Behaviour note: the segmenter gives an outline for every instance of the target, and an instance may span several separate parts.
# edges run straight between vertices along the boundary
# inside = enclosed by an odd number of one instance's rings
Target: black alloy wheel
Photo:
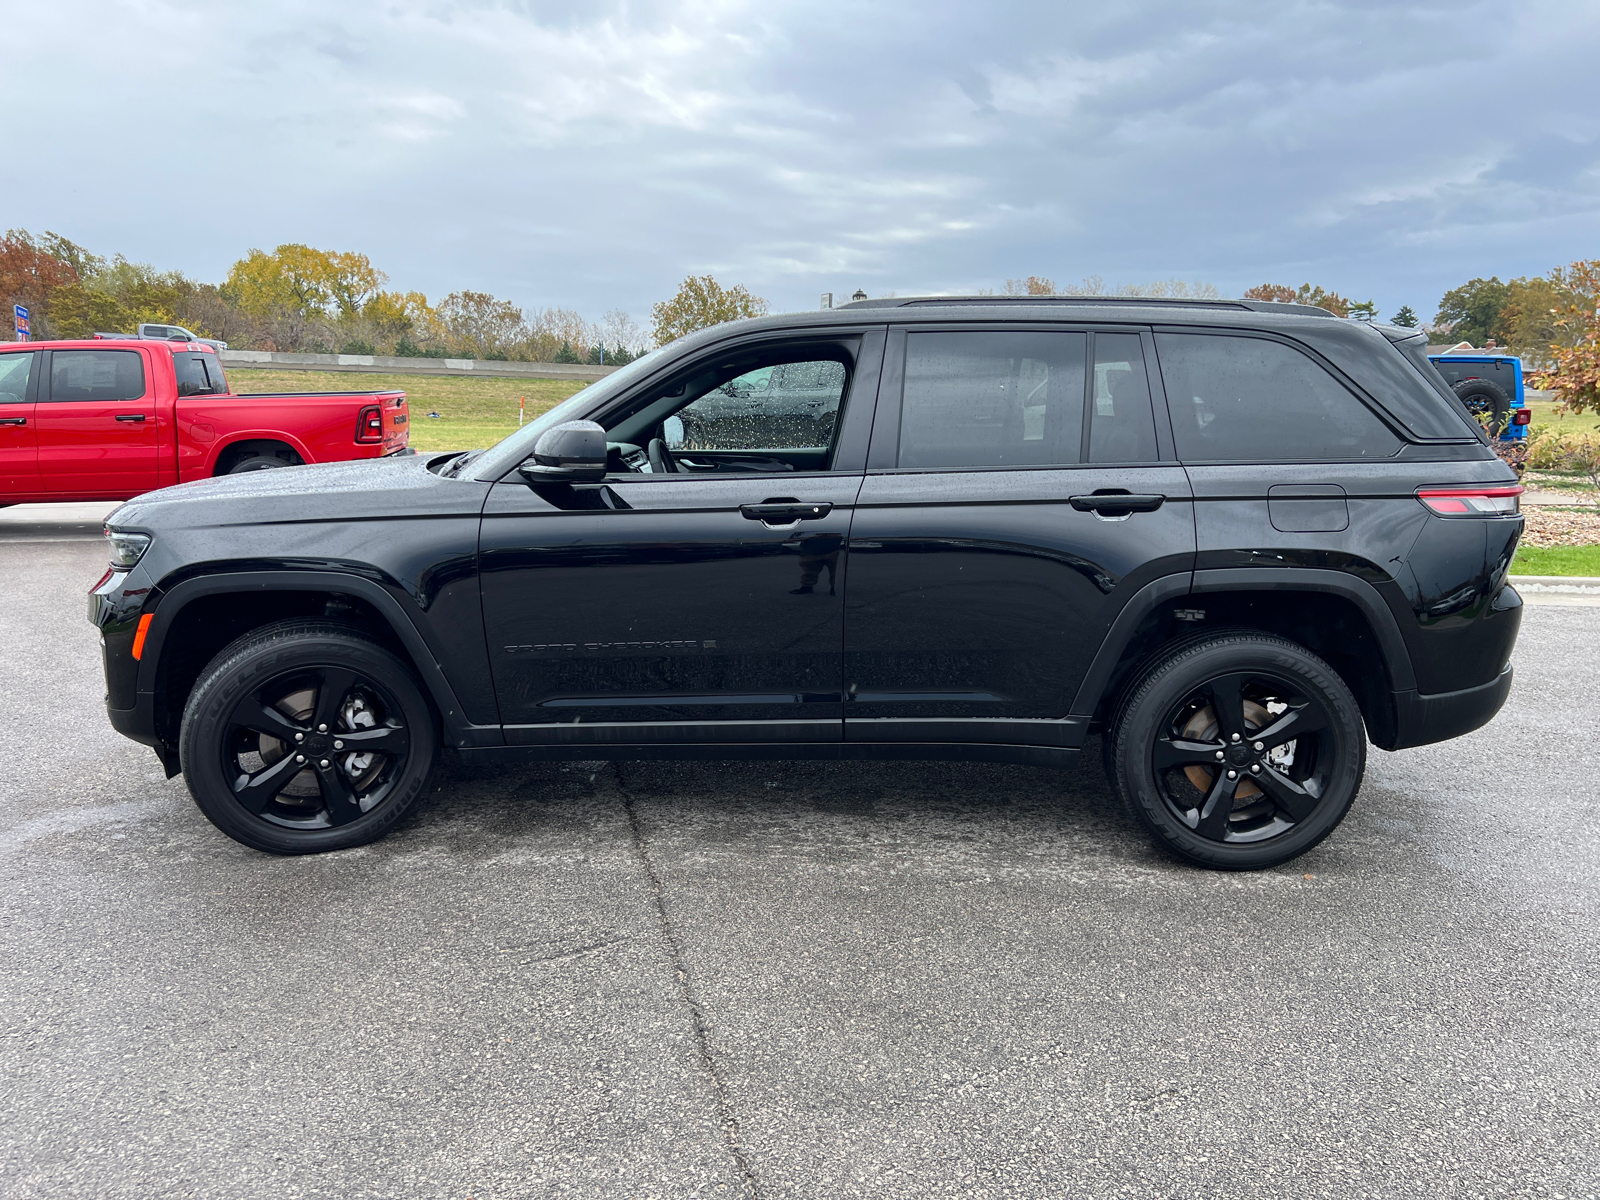
[[[1168,849],[1193,862],[1226,869],[1254,869],[1287,861],[1319,842],[1342,820],[1359,786],[1365,763],[1365,732],[1352,694],[1332,668],[1304,648],[1274,636],[1241,632],[1202,640],[1177,649],[1155,666],[1129,694],[1108,736],[1114,739],[1109,763],[1114,782],[1131,809]]]
[[[383,803],[393,791],[410,751],[410,736],[395,701],[380,684],[342,667],[323,665],[273,677],[241,698],[232,711],[222,745],[223,769],[233,776],[233,797],[255,817],[289,828],[331,828],[352,822]]]
[[[386,650],[346,627],[320,622],[288,622],[249,634],[221,652],[207,669],[186,706],[180,748],[184,773],[197,804],[219,828],[244,844],[276,853],[316,852],[361,844],[382,835],[419,796],[433,761],[437,740],[432,713],[411,671]]]

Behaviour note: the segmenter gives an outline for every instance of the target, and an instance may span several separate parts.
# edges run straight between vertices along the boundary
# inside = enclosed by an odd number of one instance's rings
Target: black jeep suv
[[[1224,869],[1275,865],[1312,847],[1342,820],[1363,779],[1366,740],[1389,750],[1447,739],[1482,726],[1506,700],[1521,602],[1506,576],[1522,524],[1515,479],[1425,356],[1424,335],[1267,303],[945,298],[878,301],[717,326],[645,355],[486,451],[310,467],[182,484],[129,501],[108,520],[114,567],[92,594],[115,728],[154,749],[218,828],[253,848],[289,854],[351,846],[381,836],[417,799],[442,744],[470,759],[703,757],[951,757],[1068,765],[1097,731],[1114,788],[1162,844],[1193,862]]]

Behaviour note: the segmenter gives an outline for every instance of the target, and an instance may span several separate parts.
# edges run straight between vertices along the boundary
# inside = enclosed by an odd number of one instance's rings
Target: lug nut
[[[336,750],[342,750],[344,747],[344,743],[340,740],[335,740],[333,744]]]
[[[1238,779],[1238,772],[1230,769],[1227,773],[1227,777],[1231,780]]]
[[[296,733],[294,736],[294,740],[298,743],[304,740],[304,733]]]
[[[1216,751],[1215,756],[1218,761],[1222,761],[1225,757],[1224,751]]]
[[[1231,741],[1236,743],[1241,740],[1239,733],[1234,733],[1236,734],[1231,735]]]
[[[1257,774],[1260,772],[1261,768],[1259,764],[1253,764],[1250,769],[1252,774]]]
[[[326,733],[329,727],[325,724],[318,724],[318,732],[322,733]]]
[[[1257,752],[1264,750],[1264,743],[1259,741],[1254,744],[1254,748]]]
[[[306,757],[303,755],[296,755],[296,763],[302,763],[306,762]]]

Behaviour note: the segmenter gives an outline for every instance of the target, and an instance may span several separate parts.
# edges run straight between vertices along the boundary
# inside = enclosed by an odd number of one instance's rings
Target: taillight
[[[1482,487],[1423,488],[1417,491],[1418,499],[1434,514],[1444,517],[1487,517],[1514,514],[1519,511],[1519,497],[1525,489],[1520,485],[1499,485]]]
[[[1531,424],[1531,419],[1532,415],[1531,410],[1523,409],[1515,412],[1512,417],[1512,424],[1525,426]]]
[[[355,439],[356,443],[380,443],[383,437],[383,426],[381,409],[378,405],[364,407],[360,412],[356,427]]]

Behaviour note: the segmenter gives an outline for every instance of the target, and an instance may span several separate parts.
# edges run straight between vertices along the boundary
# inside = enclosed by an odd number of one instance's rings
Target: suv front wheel
[[[1108,774],[1125,803],[1164,847],[1190,862],[1218,869],[1260,869],[1286,862],[1315,846],[1340,823],[1352,803],[1364,774],[1366,737],[1359,709],[1347,685],[1328,664],[1302,647],[1273,635],[1239,632],[1208,637],[1174,649],[1130,688],[1107,732]]]
[[[384,835],[422,793],[439,745],[432,711],[413,672],[389,651],[346,627],[327,622],[287,621],[249,633],[222,650],[207,667],[185,706],[180,737],[180,758],[187,784],[198,806],[220,830],[249,847],[278,854],[315,853],[360,845]]]

